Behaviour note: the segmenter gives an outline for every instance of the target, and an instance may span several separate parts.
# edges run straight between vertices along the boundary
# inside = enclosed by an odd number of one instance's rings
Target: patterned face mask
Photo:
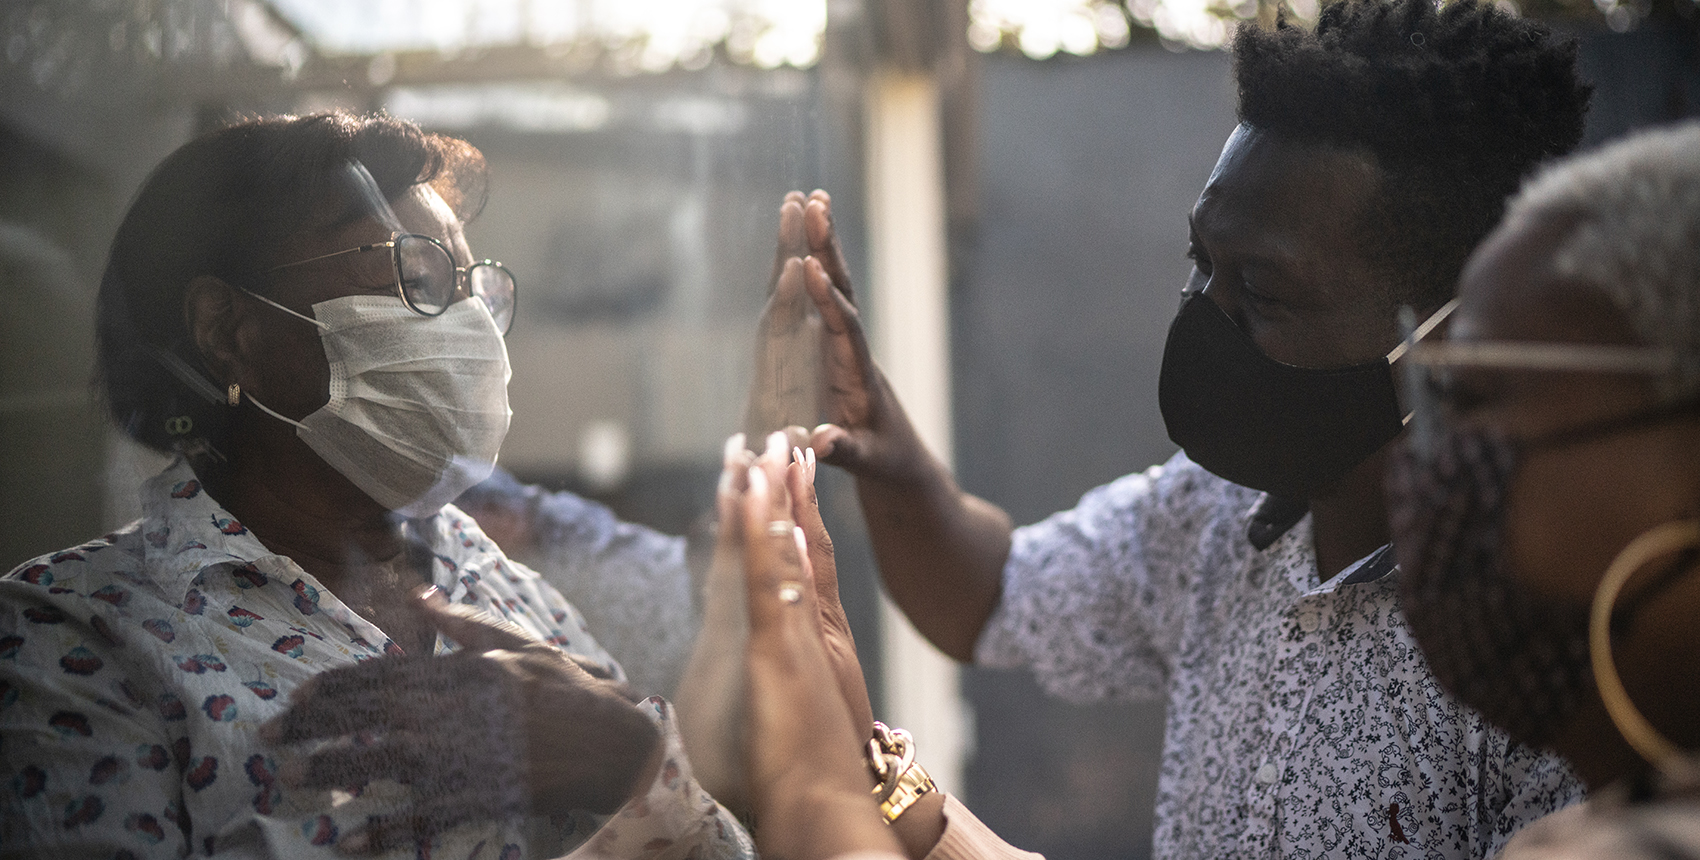
[[[1450,302],[1406,342],[1414,347],[1405,366],[1407,398],[1413,408],[1409,431],[1393,452],[1386,483],[1393,541],[1400,563],[1402,609],[1440,685],[1527,745],[1548,745],[1591,693],[1593,681],[1588,639],[1589,604],[1550,599],[1523,587],[1506,568],[1504,550],[1507,498],[1520,462],[1539,450],[1574,444],[1695,412],[1696,400],[1686,400],[1516,441],[1491,431],[1444,426],[1432,401],[1433,374],[1461,367],[1550,372],[1603,372],[1656,375],[1670,372],[1677,358],[1668,350],[1597,344],[1510,342],[1415,343],[1457,305]],[[1626,601],[1616,618],[1626,619],[1634,607]],[[1656,587],[1633,600],[1643,601]]]
[[[1506,573],[1502,560],[1505,502],[1520,450],[1501,437],[1482,433],[1447,430],[1430,456],[1422,456],[1412,445],[1399,445],[1390,468],[1388,488],[1394,543],[1400,562],[1403,611],[1441,686],[1520,740],[1533,745],[1545,745],[1576,711],[1592,680],[1588,644],[1588,606],[1557,602],[1532,594]]]

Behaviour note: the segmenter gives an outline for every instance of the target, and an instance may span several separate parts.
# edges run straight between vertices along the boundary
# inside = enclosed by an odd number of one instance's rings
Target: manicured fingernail
[[[727,439],[723,447],[723,462],[733,462],[737,455],[746,448],[746,435],[741,432],[734,434]]]
[[[433,603],[443,599],[440,587],[431,584],[419,592],[418,597],[422,602]]]
[[[749,470],[749,477],[750,489],[752,493],[766,493],[768,489],[767,479],[764,471],[758,466],[752,466]]]
[[[793,456],[793,461],[798,464],[806,466],[805,456],[800,447],[793,446],[792,450]]]
[[[810,477],[812,482],[816,467],[816,454],[814,448],[810,447],[806,449],[806,459],[809,470]]]
[[[766,442],[766,454],[779,460],[785,448],[787,440],[785,434],[781,431],[775,431],[768,436]]]

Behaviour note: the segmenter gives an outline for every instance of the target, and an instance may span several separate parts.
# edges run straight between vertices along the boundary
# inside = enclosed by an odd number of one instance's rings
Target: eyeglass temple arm
[[[1437,432],[1435,425],[1436,417],[1431,395],[1423,383],[1423,369],[1414,362],[1407,362],[1403,369],[1405,398],[1408,409],[1402,417],[1402,421],[1409,429],[1412,444],[1418,451],[1431,452]],[[1398,323],[1404,338],[1387,356],[1390,366],[1407,354],[1416,344],[1431,333],[1459,307],[1460,299],[1454,296],[1420,324],[1416,323],[1414,310],[1407,305],[1399,309]]]
[[[1588,372],[1656,375],[1672,371],[1679,364],[1676,351],[1664,348],[1580,343],[1540,343],[1509,341],[1480,342],[1423,344],[1414,352],[1413,363],[1434,367],[1468,367],[1516,370]]]
[[[1414,317],[1414,312],[1407,306],[1400,308],[1400,322],[1403,338],[1386,356],[1387,363],[1392,364],[1400,359],[1418,342],[1425,338],[1454,312],[1461,301],[1457,298],[1453,298],[1443,305],[1419,325],[1407,327],[1409,321]]]
[[[391,240],[369,244],[358,247],[321,255],[310,258],[276,266],[267,269],[262,273],[269,273],[314,262],[347,254],[357,253],[377,249],[395,248],[396,242],[393,237]]]

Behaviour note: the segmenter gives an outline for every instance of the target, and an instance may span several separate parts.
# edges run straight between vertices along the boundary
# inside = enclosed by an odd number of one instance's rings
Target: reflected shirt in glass
[[[291,690],[321,671],[399,651],[382,631],[353,612],[293,561],[272,553],[204,492],[186,464],[180,460],[142,487],[143,519],[97,541],[27,562],[0,581],[0,778],[8,787],[0,827],[5,843],[91,856],[336,856],[335,839],[379,811],[393,811],[408,802],[407,787],[382,781],[351,797],[346,793],[286,789],[277,778],[278,754],[255,737],[257,726],[286,709]],[[654,697],[638,706],[664,731],[669,760],[648,793],[609,818],[578,812],[563,820],[461,826],[437,840],[432,857],[554,856],[576,848],[607,857],[751,856],[748,835],[694,783],[666,702]],[[478,607],[623,678],[621,669],[586,631],[578,611],[532,571],[505,558],[470,518],[451,506],[416,524],[436,558],[432,577],[451,600]],[[453,648],[439,636],[439,653]]]

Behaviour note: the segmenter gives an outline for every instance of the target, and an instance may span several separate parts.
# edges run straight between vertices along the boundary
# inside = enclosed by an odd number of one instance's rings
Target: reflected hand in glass
[[[434,588],[421,595],[420,608],[430,623],[464,649],[445,656],[392,656],[322,672],[294,693],[289,711],[261,727],[262,738],[275,745],[334,740],[283,766],[285,782],[321,789],[348,788],[386,779],[411,786],[417,801],[414,807],[374,818],[338,843],[344,851],[381,852],[416,845],[469,821],[515,820],[528,814],[559,816],[576,809],[611,814],[652,780],[659,766],[660,735],[623,685],[599,677],[565,653],[473,608],[451,604]]]

